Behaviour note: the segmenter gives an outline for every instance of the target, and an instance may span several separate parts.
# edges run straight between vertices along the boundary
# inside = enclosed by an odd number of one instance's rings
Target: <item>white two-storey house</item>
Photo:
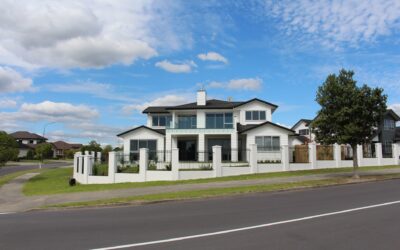
[[[243,102],[218,100],[214,99],[207,100],[206,91],[201,89],[197,94],[197,102],[174,106],[154,106],[146,108],[142,113],[147,114],[147,124],[118,134],[118,137],[122,138],[124,143],[124,154],[138,154],[140,148],[148,148],[150,152],[170,151],[174,148],[179,148],[179,161],[209,161],[212,154],[212,146],[217,145],[222,146],[222,160],[235,162],[247,160],[247,152],[251,144],[256,144],[260,150],[279,151],[283,145],[289,145],[291,136],[295,135],[295,131],[272,122],[272,115],[279,106],[256,98]]]

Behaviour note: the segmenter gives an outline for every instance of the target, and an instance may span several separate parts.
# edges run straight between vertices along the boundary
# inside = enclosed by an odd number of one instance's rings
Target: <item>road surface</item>
[[[400,180],[385,181],[294,191],[255,194],[231,197],[190,201],[161,203],[148,205],[90,209],[27,212],[18,214],[0,214],[0,249],[91,249],[111,247],[118,249],[130,246],[134,249],[400,249]],[[137,243],[145,243],[141,246],[133,247]]]
[[[12,173],[20,171],[30,170],[34,169],[38,169],[39,167],[38,163],[33,163],[31,164],[22,165],[14,166],[9,166],[1,167],[0,170],[0,176],[6,175]],[[42,165],[42,168],[55,168],[67,166],[71,166],[74,164],[71,162],[55,162],[53,163],[47,163]]]

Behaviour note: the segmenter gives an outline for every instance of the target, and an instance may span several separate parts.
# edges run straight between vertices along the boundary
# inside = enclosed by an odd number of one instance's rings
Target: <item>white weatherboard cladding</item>
[[[290,139],[289,138],[290,144],[288,145],[292,146],[305,144],[303,142],[296,137],[291,137],[293,136],[289,137]]]
[[[272,106],[263,103],[258,101],[254,101],[240,106],[235,110],[239,110],[240,114],[240,115],[239,119],[241,124],[245,125],[246,124],[258,124],[264,122],[265,122],[265,120],[257,121],[246,121],[246,111],[266,111],[266,121],[272,121]]]
[[[123,135],[120,137],[123,138],[124,144],[124,154],[129,154],[130,150],[130,140],[157,140],[157,150],[164,150],[164,136],[154,131],[145,128],[141,128]]]
[[[296,132],[296,133],[300,133],[298,132],[302,129],[309,129],[309,128],[303,120],[302,122],[297,125],[297,126],[293,128]]]
[[[246,146],[249,149],[251,144],[255,144],[255,137],[258,136],[279,136],[280,138],[280,145],[288,145],[289,140],[289,136],[288,136],[291,132],[287,131],[287,130],[274,126],[270,124],[266,124],[264,125],[259,127],[248,131],[244,133],[247,135]]]

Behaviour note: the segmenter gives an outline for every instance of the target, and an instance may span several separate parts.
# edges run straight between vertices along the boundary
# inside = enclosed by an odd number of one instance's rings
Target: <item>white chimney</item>
[[[200,106],[205,106],[206,104],[206,91],[203,89],[201,89],[197,91],[197,105]]]

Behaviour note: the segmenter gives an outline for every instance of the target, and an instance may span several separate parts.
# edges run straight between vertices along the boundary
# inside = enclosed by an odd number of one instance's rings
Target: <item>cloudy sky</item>
[[[0,20],[0,130],[12,131],[27,130],[41,134],[46,123],[57,122],[47,126],[46,136],[52,140],[63,139],[67,141],[85,143],[92,139],[105,143],[117,144],[117,133],[145,123],[145,117],[140,110],[149,105],[171,105],[193,101],[198,87],[204,85],[210,98],[242,100],[257,97],[279,105],[273,117],[273,121],[289,127],[301,118],[313,118],[319,106],[314,102],[316,90],[329,73],[336,73],[342,68],[354,70],[359,83],[382,87],[388,95],[388,104],[400,114],[400,0],[296,1],[223,1],[219,0],[191,1],[168,0],[148,1],[118,1],[114,0],[92,1],[15,1],[2,0]]]

